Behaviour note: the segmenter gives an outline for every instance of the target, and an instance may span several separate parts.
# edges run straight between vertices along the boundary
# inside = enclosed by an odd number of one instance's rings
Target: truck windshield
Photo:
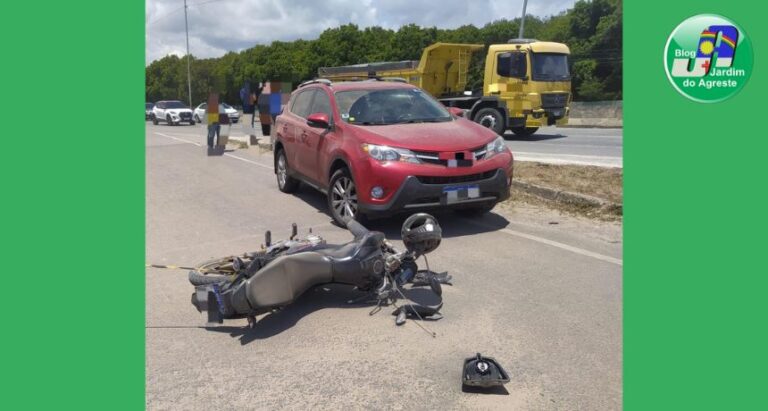
[[[340,91],[335,93],[337,103],[342,120],[348,123],[358,125],[378,125],[451,121],[452,117],[444,106],[420,89],[414,88],[399,88],[395,89],[361,90]]]
[[[556,53],[531,53],[532,69],[532,80],[537,81],[565,81],[570,79],[570,75],[568,65],[567,55]]]

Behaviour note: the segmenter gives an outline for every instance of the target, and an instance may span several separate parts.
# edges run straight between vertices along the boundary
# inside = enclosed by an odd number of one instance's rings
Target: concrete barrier
[[[623,127],[623,105],[621,100],[616,101],[575,102],[571,103],[570,117],[568,126],[577,127]]]

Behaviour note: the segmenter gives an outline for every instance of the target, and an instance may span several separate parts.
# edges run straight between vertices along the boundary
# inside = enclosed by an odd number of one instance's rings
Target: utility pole
[[[190,65],[189,39],[188,33],[187,4],[187,0],[184,0],[185,25],[186,37],[186,44],[187,64],[188,86],[189,107],[191,108],[192,106],[191,82]]]
[[[527,0],[523,0],[523,6],[521,20],[520,25],[518,38],[522,39],[523,38],[524,28],[524,24],[526,12]]]

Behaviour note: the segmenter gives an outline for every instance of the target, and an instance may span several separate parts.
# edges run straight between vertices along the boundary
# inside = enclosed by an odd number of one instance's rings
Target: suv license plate
[[[459,186],[447,187],[443,189],[443,194],[445,198],[447,204],[450,204],[458,202],[469,199],[478,198],[480,195],[479,185],[466,185],[464,186]]]

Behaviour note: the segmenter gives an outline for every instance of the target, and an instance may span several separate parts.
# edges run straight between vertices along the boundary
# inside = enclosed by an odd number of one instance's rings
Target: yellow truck
[[[318,69],[318,76],[333,81],[357,80],[374,77],[379,78],[402,79],[427,91],[447,106],[464,108],[467,117],[503,135],[508,129],[518,135],[531,135],[541,126],[567,124],[571,98],[570,77],[568,61],[569,49],[565,44],[525,39],[514,39],[505,44],[490,45],[485,60],[484,82],[482,90],[466,90],[472,53],[485,47],[478,44],[437,43],[425,48],[420,61],[382,62],[335,67],[322,67]]]

